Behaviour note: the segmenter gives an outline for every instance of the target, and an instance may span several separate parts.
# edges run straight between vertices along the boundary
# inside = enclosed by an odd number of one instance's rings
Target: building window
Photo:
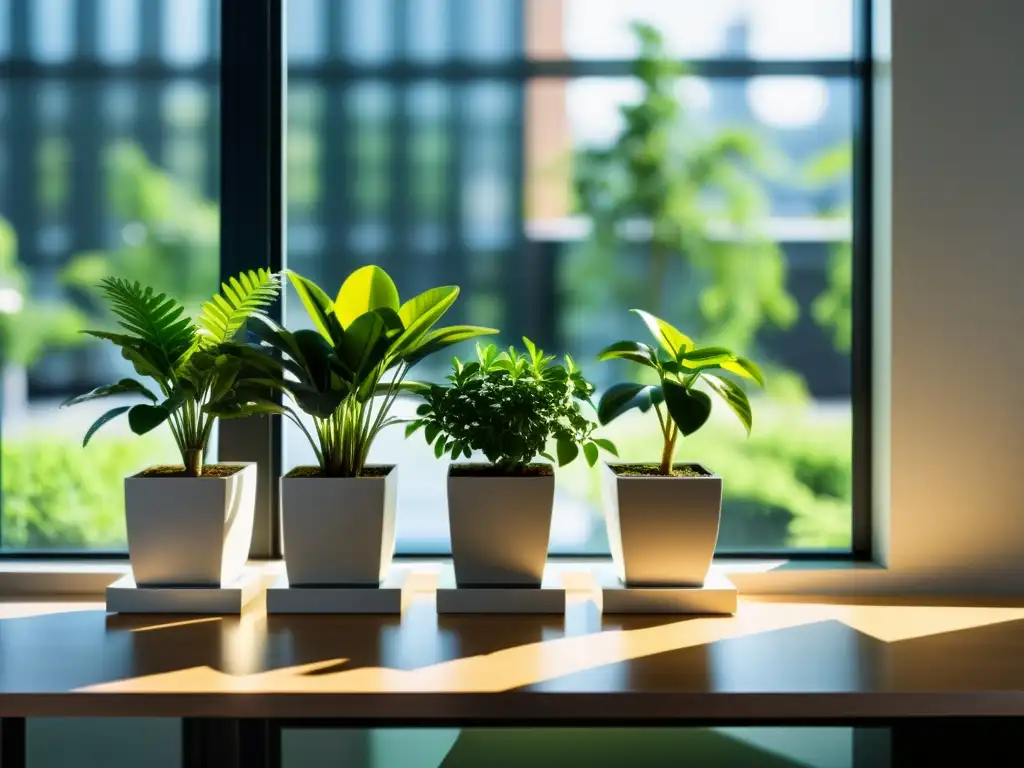
[[[2,362],[0,545],[4,551],[124,550],[123,477],[151,464],[177,460],[172,437],[160,430],[139,439],[123,423],[110,425],[83,451],[80,442],[90,422],[116,402],[59,410],[61,400],[131,373],[131,365],[108,347],[78,334],[79,328],[111,325],[94,288],[100,277],[119,273],[178,296],[196,308],[219,283],[219,188],[218,0],[5,0],[0,3],[0,289],[0,358]]]
[[[753,435],[722,417],[679,448],[679,458],[699,460],[726,478],[721,552],[854,551],[867,509],[852,493],[867,461],[854,464],[855,424],[867,423],[859,382],[865,381],[864,334],[852,331],[870,309],[853,296],[867,238],[861,164],[868,65],[856,42],[863,7],[853,0],[291,0],[261,3],[287,16],[276,20],[287,58],[285,265],[331,288],[362,263],[378,263],[393,274],[404,296],[438,284],[460,284],[463,294],[448,320],[500,327],[505,345],[527,335],[551,352],[570,352],[600,388],[628,373],[592,358],[607,342],[644,333],[629,307],[659,312],[702,342],[725,341],[765,364],[771,383],[756,405]],[[59,411],[62,399],[119,377],[126,362],[76,335],[82,325],[108,322],[92,286],[111,272],[142,280],[195,306],[215,290],[220,272],[218,189],[233,169],[219,164],[221,6],[238,0],[0,0],[0,358],[2,365],[0,552],[124,552],[122,476],[176,456],[169,434],[138,438],[113,424],[83,452],[80,438],[95,414],[85,405]],[[640,52],[634,21],[654,28],[670,58],[687,65],[670,90],[680,116],[671,133],[671,155],[692,182],[682,202],[691,216],[688,247],[661,253],[650,248],[648,221],[625,220],[613,245],[595,240],[593,211],[575,182],[622,131],[621,108],[645,97],[633,63]],[[443,554],[448,548],[444,466],[418,438],[406,441],[398,428],[380,436],[370,460],[400,464],[398,552]],[[580,462],[559,472],[552,553],[606,553],[597,475]],[[641,419],[624,418],[606,430],[628,460],[654,459],[656,430]],[[283,470],[312,460],[305,440],[287,424],[282,427]],[[725,136],[739,137],[749,153],[722,154],[700,182],[698,163]],[[289,295],[283,319],[294,329],[307,323],[299,302]],[[437,357],[420,366],[419,378],[442,377],[448,361]],[[273,529],[277,505],[268,493],[264,521]],[[249,23],[254,13],[232,12],[231,24]]]
[[[704,341],[726,341],[767,364],[771,385],[755,407],[757,422],[751,439],[724,417],[680,447],[680,458],[700,459],[726,478],[721,551],[849,550],[852,546],[852,436],[851,313],[853,184],[851,159],[859,112],[853,0],[733,0],[726,2],[642,0],[293,0],[288,7],[288,266],[331,288],[359,264],[378,263],[393,273],[404,296],[441,283],[463,287],[456,320],[500,327],[506,345],[526,334],[552,352],[571,352],[600,387],[628,372],[592,360],[604,343],[644,332],[628,309],[637,305],[663,315]],[[632,64],[640,50],[630,24],[639,20],[657,29],[672,57],[692,63],[673,91],[682,111],[676,136],[681,168],[728,132],[755,146],[757,158],[720,160],[737,189],[711,183],[692,190],[700,252],[653,254],[641,231],[614,248],[597,247],[573,183],[587,152],[609,146],[622,130],[621,108],[644,96]],[[399,552],[443,552],[448,549],[444,467],[421,440],[405,440],[397,428],[377,441],[370,458],[400,465]],[[607,552],[596,474],[580,462],[560,471],[550,550],[563,553]],[[607,429],[629,460],[656,458],[655,431],[640,416]],[[285,468],[313,460],[299,432],[285,428]],[[431,359],[418,371],[421,378],[443,377],[448,359]],[[294,327],[308,322],[294,299],[285,318]]]

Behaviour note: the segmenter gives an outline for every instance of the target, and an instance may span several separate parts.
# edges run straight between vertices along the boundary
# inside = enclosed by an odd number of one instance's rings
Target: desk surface
[[[1024,607],[923,605],[920,601],[862,601],[847,599],[741,598],[738,615],[730,618],[601,617],[593,604],[571,593],[566,617],[437,617],[428,592],[415,594],[401,617],[267,616],[258,604],[241,617],[121,616],[105,614],[101,603],[9,602],[0,604],[0,716],[188,716],[364,718],[378,721],[481,722],[492,720],[567,721],[631,721],[681,718],[743,721],[843,719],[949,715],[1024,715]]]

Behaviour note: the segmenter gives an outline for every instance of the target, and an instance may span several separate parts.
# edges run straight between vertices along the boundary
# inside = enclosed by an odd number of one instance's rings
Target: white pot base
[[[594,567],[592,572],[596,582],[598,606],[604,614],[665,614],[688,615],[735,615],[737,608],[738,590],[725,575],[713,569],[708,574],[702,587],[628,587],[621,582],[612,565]]]
[[[217,615],[240,614],[245,606],[254,600],[262,590],[262,577],[257,569],[248,569],[225,587],[138,587],[131,575],[126,575],[106,588],[106,610],[112,613]]]
[[[379,586],[357,586],[289,587],[287,574],[282,574],[267,591],[267,614],[401,614],[404,604],[405,584],[410,572],[408,568],[393,567]]]
[[[564,614],[566,605],[566,594],[561,575],[561,570],[550,565],[545,567],[541,587],[487,587],[457,588],[454,569],[449,563],[441,570],[437,583],[436,602],[438,614]]]

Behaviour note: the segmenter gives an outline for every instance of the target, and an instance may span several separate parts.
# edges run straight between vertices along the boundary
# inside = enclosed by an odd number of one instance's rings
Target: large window
[[[721,551],[851,550],[867,507],[853,508],[854,444],[863,442],[865,369],[862,290],[866,223],[860,176],[867,67],[856,41],[861,9],[857,0],[163,0],[0,0],[0,355],[3,373],[0,551],[124,550],[122,477],[144,465],[175,458],[169,435],[135,437],[113,425],[83,452],[79,439],[96,413],[84,405],[60,411],[62,399],[118,377],[126,362],[75,333],[85,323],[107,323],[92,286],[110,272],[138,278],[195,306],[214,289],[224,268],[287,265],[333,290],[354,267],[376,262],[391,272],[404,296],[438,284],[460,284],[463,295],[448,319],[500,327],[504,345],[527,335],[550,352],[570,352],[602,389],[633,372],[593,358],[606,342],[645,334],[631,306],[660,313],[704,343],[725,342],[764,364],[770,385],[757,396],[752,437],[724,413],[678,450],[680,459],[701,460],[726,479]],[[671,89],[677,113],[668,152],[688,173],[709,160],[684,197],[692,245],[668,251],[651,247],[649,221],[622,221],[615,244],[595,238],[594,210],[576,183],[623,130],[622,108],[646,98],[634,61],[642,52],[631,24],[640,21],[657,31],[669,56],[687,65]],[[230,163],[253,162],[277,150],[258,130],[231,139],[249,143],[220,166],[221,72],[240,74],[244,88],[278,48],[244,29],[268,9],[285,15],[269,25],[281,34],[288,76],[269,101],[284,95],[285,253],[219,249],[222,186],[224,228],[251,215],[229,200]],[[445,467],[418,437],[406,441],[399,427],[381,435],[370,459],[399,465],[399,552],[446,552]],[[596,473],[580,462],[560,472],[551,550],[557,553],[607,552]],[[658,453],[656,426],[639,416],[622,418],[606,430],[627,460],[650,460]],[[303,437],[288,425],[250,434],[283,454],[280,471],[313,459]],[[253,122],[276,117],[247,91],[232,100]],[[296,297],[287,295],[283,319],[294,328],[308,324]],[[447,355],[421,364],[419,378],[438,379],[447,369]],[[272,487],[260,498],[266,531],[274,528],[276,505]],[[709,151],[729,139],[742,144],[742,153]],[[221,34],[243,42],[221,59]],[[272,533],[261,555],[277,550]]]
[[[852,544],[852,160],[858,115],[858,77],[853,0],[533,0],[292,0],[288,5],[288,266],[332,288],[359,264],[379,263],[393,273],[403,294],[450,282],[462,286],[457,320],[499,327],[506,345],[526,334],[551,352],[570,352],[601,388],[632,372],[592,361],[604,343],[645,333],[628,308],[639,306],[663,315],[703,341],[723,340],[765,363],[771,384],[755,404],[756,425],[750,440],[726,414],[680,448],[680,458],[699,459],[725,477],[725,506],[720,548],[733,551],[802,549],[850,551]],[[714,183],[693,191],[694,221],[704,251],[653,253],[641,222],[615,247],[600,246],[573,183],[590,151],[608,147],[622,131],[621,108],[645,96],[632,64],[639,52],[631,22],[646,22],[659,32],[672,56],[692,63],[673,93],[681,108],[675,152],[697,154],[724,136],[741,136],[751,154],[713,160],[738,180],[723,207]],[[426,552],[446,550],[445,471],[421,439],[405,440],[397,428],[377,442],[370,458],[399,465],[399,549]],[[596,473],[580,462],[560,472],[551,550],[565,553],[607,551]],[[628,460],[650,460],[657,456],[656,427],[642,416],[622,419],[607,430]],[[297,429],[285,430],[285,467],[312,461]],[[422,364],[421,378],[443,377],[448,358]],[[291,301],[285,317],[293,325],[307,324],[300,303]]]
[[[0,0],[0,358],[2,362],[0,545],[5,550],[124,549],[123,477],[150,464],[174,459],[178,455],[169,434],[159,431],[143,438],[134,437],[124,424],[108,426],[85,451],[80,447],[85,428],[112,403],[61,410],[57,405],[69,396],[112,381],[132,370],[116,352],[77,333],[81,328],[111,325],[93,289],[100,278],[113,273],[140,280],[196,305],[218,286],[219,0]]]

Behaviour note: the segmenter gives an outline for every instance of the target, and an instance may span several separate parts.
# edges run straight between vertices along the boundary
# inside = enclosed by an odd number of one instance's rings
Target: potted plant
[[[560,365],[524,337],[525,356],[512,347],[501,353],[495,346],[477,347],[477,360],[465,364],[454,357],[447,385],[434,385],[422,393],[425,401],[417,410],[418,417],[406,427],[407,436],[421,429],[438,458],[448,454],[452,459],[469,458],[475,450],[483,453],[489,464],[452,464],[447,481],[448,507],[455,578],[459,587],[496,586],[540,587],[542,581],[551,524],[554,489],[553,457],[545,451],[549,441],[554,441],[558,466],[567,465],[582,451],[591,467],[597,462],[600,447],[615,453],[612,442],[592,436],[596,424],[583,414],[580,403],[589,403],[594,389],[568,355]],[[536,463],[537,456],[550,463]]]
[[[253,364],[265,367],[268,384],[286,393],[297,408],[312,417],[312,434],[292,407],[266,403],[250,404],[255,407],[277,408],[303,431],[314,451],[318,465],[296,467],[281,480],[281,504],[287,573],[290,586],[377,586],[386,576],[394,550],[397,469],[393,466],[366,466],[369,449],[380,431],[400,420],[389,414],[399,392],[417,386],[404,380],[411,367],[429,354],[466,339],[497,332],[493,329],[471,326],[433,327],[458,298],[459,288],[452,286],[433,288],[403,303],[391,278],[379,267],[366,265],[347,277],[333,301],[313,282],[293,272],[287,273],[316,330],[287,331],[265,318],[253,330],[264,346],[253,358]],[[221,406],[230,411],[234,404],[226,403]]]
[[[722,479],[700,464],[673,462],[678,439],[694,434],[707,422],[713,406],[709,392],[722,400],[736,414],[749,435],[752,424],[752,409],[746,394],[727,374],[765,384],[758,365],[721,347],[700,347],[670,324],[642,310],[635,310],[658,342],[658,350],[643,342],[619,341],[601,351],[598,360],[628,360],[650,369],[658,376],[655,384],[623,383],[612,386],[599,398],[598,419],[604,426],[631,409],[655,413],[663,438],[660,464],[614,464],[605,466],[606,522],[609,542],[618,576],[626,586],[701,586],[709,569],[717,542],[721,513]]]
[[[221,292],[203,305],[198,321],[191,319],[176,300],[136,282],[115,278],[103,279],[100,288],[122,328],[119,332],[89,330],[84,332],[117,345],[139,375],[154,380],[159,396],[137,379],[127,378],[65,401],[64,406],[115,396],[138,396],[148,402],[113,407],[98,418],[85,434],[83,447],[103,425],[126,413],[130,430],[140,436],[166,423],[181,454],[181,465],[152,466],[125,480],[126,524],[130,561],[137,586],[182,586],[215,587],[229,583],[239,576],[248,558],[254,513],[256,464],[247,463],[204,464],[204,456],[217,417],[214,412],[224,400],[236,401],[238,389],[257,389],[250,379],[259,372],[231,352],[248,318],[259,315],[278,293],[277,277],[264,269],[243,273],[223,284]]]

